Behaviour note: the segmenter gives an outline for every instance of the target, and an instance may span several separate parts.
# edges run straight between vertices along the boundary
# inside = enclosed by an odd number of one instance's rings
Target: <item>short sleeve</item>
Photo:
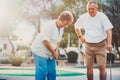
[[[52,26],[51,28],[49,24],[45,24],[42,29],[41,32],[42,36],[42,40],[45,40],[49,41],[52,33]]]
[[[83,21],[82,16],[80,16],[77,21],[76,20],[74,27],[75,25],[75,28],[81,29],[83,25]]]
[[[113,27],[112,23],[110,21],[107,16],[103,13],[102,16],[102,24],[104,28],[105,31],[109,29],[112,29]]]

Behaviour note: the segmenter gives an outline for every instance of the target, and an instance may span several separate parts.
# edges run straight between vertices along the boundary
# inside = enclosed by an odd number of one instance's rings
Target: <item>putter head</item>
[[[114,63],[115,57],[116,56],[112,53],[107,53],[107,60],[110,64],[110,62],[113,63]]]

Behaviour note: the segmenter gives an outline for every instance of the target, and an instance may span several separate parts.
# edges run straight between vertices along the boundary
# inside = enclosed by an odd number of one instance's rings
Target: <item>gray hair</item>
[[[94,0],[90,0],[87,4],[87,8],[88,10],[88,5],[93,4],[98,8],[98,5],[96,1]]]

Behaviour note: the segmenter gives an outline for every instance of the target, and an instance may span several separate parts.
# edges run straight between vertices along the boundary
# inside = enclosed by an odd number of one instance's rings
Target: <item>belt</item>
[[[99,44],[104,42],[105,41],[107,40],[105,39],[97,43],[92,43],[86,42],[89,44]]]

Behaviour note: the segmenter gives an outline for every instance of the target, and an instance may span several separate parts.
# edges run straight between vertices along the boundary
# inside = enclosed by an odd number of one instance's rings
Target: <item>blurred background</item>
[[[57,18],[60,13],[65,10],[68,10],[72,12],[74,16],[74,20],[73,24],[70,25],[70,27],[64,29],[64,34],[62,40],[60,44],[60,54],[63,55],[68,58],[68,61],[66,62],[75,63],[77,62],[83,64],[83,46],[79,41],[77,37],[74,29],[74,25],[75,21],[79,18],[80,15],[86,12],[86,5],[89,0],[0,0],[0,65],[6,64],[13,65],[21,66],[21,64],[29,64],[34,62],[32,54],[30,50],[30,46],[35,37],[38,33],[40,33],[41,28],[45,28],[41,26],[50,20]],[[113,37],[112,42],[113,46],[113,50],[112,54],[114,58],[114,59],[113,63],[116,60],[120,60],[120,14],[120,9],[119,4],[120,6],[120,1],[118,0],[95,0],[98,2],[99,6],[99,10],[103,12],[108,16],[114,27],[113,30]],[[84,34],[84,30],[82,30],[83,35]]]

